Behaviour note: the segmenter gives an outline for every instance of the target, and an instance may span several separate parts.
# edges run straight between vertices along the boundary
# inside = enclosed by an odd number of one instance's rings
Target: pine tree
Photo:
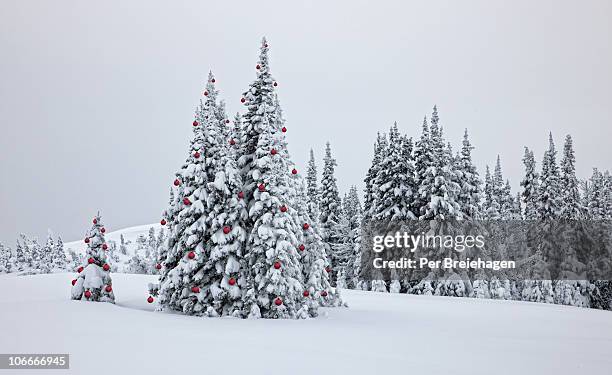
[[[210,254],[205,247],[210,237],[208,217],[208,184],[215,177],[215,169],[220,155],[217,135],[218,126],[216,102],[217,92],[214,85],[214,78],[210,73],[204,94],[206,99],[201,101],[193,123],[194,136],[190,143],[189,156],[181,169],[176,175],[175,185],[176,189],[171,198],[171,203],[163,215],[168,227],[168,235],[165,258],[159,260],[164,264],[160,271],[159,284],[149,289],[153,295],[159,296],[158,310],[168,309],[182,312],[189,315],[201,315],[207,313],[212,303],[212,297],[209,290],[202,288],[211,283],[212,274],[204,271]]]
[[[575,220],[582,218],[584,210],[580,202],[579,185],[575,172],[575,158],[573,148],[573,144],[571,136],[568,134],[566,137],[564,146],[563,157],[561,161],[561,186],[563,187],[561,190],[561,204],[560,219]]]
[[[375,180],[375,184],[378,188],[375,199],[377,203],[373,210],[373,220],[396,221],[417,219],[411,210],[412,208],[412,198],[415,194],[414,169],[412,158],[412,140],[404,137],[400,134],[396,123],[390,128],[388,148],[385,151],[380,162],[379,170]]]
[[[108,263],[106,254],[107,246],[102,229],[103,227],[100,215],[98,213],[93,220],[93,225],[86,236],[85,241],[87,244],[86,256],[87,260],[78,270],[78,275],[76,279],[71,282],[73,283],[71,294],[73,300],[81,300],[114,303],[115,298],[110,275],[110,267]]]
[[[606,217],[606,196],[604,178],[602,173],[597,168],[593,168],[592,176],[590,177],[589,184],[588,205],[587,209],[589,219],[594,220],[604,220]]]
[[[261,44],[259,60],[257,67],[257,77],[243,97],[248,112],[243,116],[244,135],[244,155],[239,159],[244,181],[244,190],[248,206],[250,232],[247,239],[245,263],[248,268],[247,291],[245,298],[245,309],[250,317],[279,318],[298,318],[304,316],[302,273],[297,246],[297,237],[300,231],[307,230],[308,223],[300,223],[296,221],[296,211],[288,200],[297,195],[291,188],[288,154],[282,148],[285,142],[278,105],[274,95],[274,80],[271,75],[268,57],[268,44],[264,37]]]
[[[428,171],[434,164],[434,158],[429,125],[426,116],[423,121],[421,138],[415,143],[414,157],[415,165],[415,185],[418,187],[413,201],[413,212],[416,217],[420,217],[426,210],[431,198],[431,187],[427,177]]]
[[[436,105],[434,107],[431,120],[430,135],[430,140],[432,147],[433,162],[425,171],[419,187],[419,195],[421,199],[429,195],[429,199],[421,209],[420,219],[431,220],[441,220],[462,219],[462,214],[456,199],[459,192],[459,187],[453,178],[457,171],[454,171],[452,160],[452,155],[446,146],[443,138],[442,129],[439,125],[439,119]]]
[[[307,176],[306,179],[307,183],[307,187],[308,209],[309,215],[312,219],[314,224],[318,224],[320,211],[319,208],[319,202],[317,181],[318,177],[317,172],[317,168],[314,155],[314,152],[311,148],[310,153],[310,158],[308,164]]]
[[[242,316],[243,310],[242,296],[246,283],[243,255],[247,232],[244,224],[248,216],[242,189],[242,179],[237,164],[240,147],[235,141],[231,133],[242,132],[234,127],[232,132],[220,130],[226,128],[227,120],[221,109],[218,114],[218,120],[216,125],[219,129],[218,134],[225,138],[220,139],[218,143],[226,145],[215,168],[216,174],[213,181],[209,183],[208,189],[210,193],[208,201],[210,241],[209,245],[210,257],[209,262],[202,271],[211,273],[210,284],[206,286],[212,295],[212,308],[208,310],[209,315],[220,316],[230,315],[238,317]],[[239,126],[240,121],[238,117],[235,121],[235,126]]]
[[[332,285],[335,286],[337,278],[338,267],[342,261],[340,254],[336,254],[337,246],[342,240],[335,231],[335,227],[340,223],[342,211],[341,203],[334,173],[335,171],[336,161],[332,156],[330,143],[326,143],[326,149],[324,161],[324,169],[322,175],[320,197],[320,222],[323,240],[329,248],[332,272],[331,279]]]
[[[540,185],[538,191],[538,203],[537,210],[539,219],[550,220],[554,220],[560,218],[561,196],[560,175],[556,160],[556,152],[552,136],[552,132],[549,135],[549,149],[545,152],[542,164],[542,171],[540,177]]]
[[[10,248],[1,243],[0,244],[0,273],[9,273],[13,272],[13,258],[12,253]]]
[[[526,220],[533,220],[537,219],[538,215],[537,211],[539,176],[536,171],[535,159],[532,151],[525,147],[525,154],[524,152],[523,162],[525,166],[525,178],[520,182],[523,189],[522,198],[525,206],[524,211],[524,216]]]
[[[460,191],[457,200],[463,214],[466,218],[477,219],[481,219],[480,204],[482,199],[481,182],[477,170],[472,161],[471,153],[474,147],[470,143],[467,129],[465,129],[461,152],[458,157],[458,164],[457,168],[460,178]]]

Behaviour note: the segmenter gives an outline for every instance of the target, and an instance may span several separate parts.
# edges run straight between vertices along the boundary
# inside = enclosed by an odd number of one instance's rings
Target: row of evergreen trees
[[[256,78],[240,100],[246,106],[246,113],[229,121],[223,101],[219,101],[214,76],[210,74],[193,122],[193,134],[187,159],[176,175],[169,205],[163,215],[162,224],[168,227],[168,238],[159,255],[160,278],[158,284],[150,286],[150,303],[156,296],[159,310],[173,310],[193,315],[278,318],[300,318],[316,316],[319,306],[337,306],[342,304],[340,297],[329,282],[330,269],[325,247],[309,205],[307,186],[291,160],[285,136],[286,128],[276,91],[277,84],[271,75],[268,57],[268,44],[264,38],[261,45]]]
[[[450,144],[445,141],[437,110],[435,106],[430,119],[424,118],[420,137],[416,141],[400,133],[396,123],[391,127],[388,135],[378,134],[374,147],[374,157],[365,179],[364,203],[362,208],[355,186],[341,201],[333,174],[336,164],[327,145],[321,187],[317,186],[316,166],[312,152],[308,177],[309,207],[315,218],[318,211],[324,240],[329,247],[333,271],[332,283],[344,287],[382,291],[513,299],[609,308],[610,294],[609,283],[602,281],[563,282],[529,281],[515,283],[505,280],[464,280],[452,274],[447,281],[424,280],[412,283],[395,280],[377,280],[366,282],[359,277],[361,262],[360,227],[372,221],[434,220],[553,220],[557,219],[578,220],[588,219],[601,220],[612,220],[612,179],[609,173],[594,169],[592,177],[586,181],[579,181],[575,173],[575,159],[571,135],[566,137],[560,162],[551,133],[539,172],[532,151],[525,147],[525,176],[521,182],[522,192],[512,194],[510,182],[503,177],[501,161],[498,157],[492,174],[487,165],[483,182],[472,160],[473,148],[466,129],[459,152],[454,153]]]
[[[22,233],[17,240],[15,250],[0,243],[0,273],[9,273],[36,274],[43,273],[62,272],[68,270],[70,265],[65,253],[62,240],[59,236],[55,239],[50,232],[45,243],[41,244],[35,239],[31,239]]]

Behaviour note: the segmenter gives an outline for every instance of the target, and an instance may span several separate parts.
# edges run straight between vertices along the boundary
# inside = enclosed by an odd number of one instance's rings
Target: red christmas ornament
[[[89,238],[85,238],[84,242],[87,243],[91,242],[90,241],[90,239]]]
[[[193,286],[191,289],[192,292],[194,293],[198,293],[200,292],[200,288],[196,286]]]
[[[192,124],[195,128],[196,125],[197,127],[199,123],[197,122],[199,121],[194,120]]]
[[[229,145],[235,145],[235,143],[236,143],[234,139],[231,139],[229,143],[231,144]]]
[[[274,268],[276,269],[280,269],[281,267],[281,263],[277,261],[274,263]]]
[[[282,303],[283,303],[281,298],[279,297],[277,297],[274,301],[275,305],[278,306],[282,305]]]
[[[321,296],[323,297],[326,297],[328,294],[326,290],[324,290],[321,292]]]
[[[108,248],[108,246],[105,242],[102,246],[103,251],[104,250],[107,250]]]
[[[105,271],[109,271],[110,270],[110,266],[108,264],[104,264],[103,266],[103,270]]]
[[[78,281],[75,279],[73,279],[71,283],[72,283],[73,287],[76,283]]]
[[[277,150],[273,148],[274,149],[271,149],[270,153],[272,154],[270,155],[275,155],[277,154]]]
[[[178,186],[180,185],[180,181],[177,179],[175,179],[174,182],[174,186]]]
[[[185,197],[183,200],[183,202],[185,205],[189,205],[191,204],[191,200],[190,202],[189,198]]]
[[[246,101],[246,99],[245,98],[241,98],[241,103],[245,103]]]
[[[293,168],[295,169],[292,169],[292,174],[294,175],[298,173],[297,169]]]
[[[83,271],[83,267],[79,267],[77,270],[78,273],[81,273]]]
[[[309,224],[308,223],[304,223],[303,225],[303,229],[306,230],[310,229],[309,228]]]
[[[206,90],[204,93],[204,96],[208,96],[208,92]]]
[[[163,218],[160,222],[161,225],[164,226],[167,224],[166,220],[164,219]]]
[[[148,303],[152,303],[154,302],[154,298],[150,296],[149,296],[147,300]]]
[[[261,67],[258,63],[256,66],[257,71],[258,70],[262,68]]]
[[[310,293],[309,292],[308,290],[304,290],[303,295],[304,297],[308,297]]]
[[[92,293],[88,290],[86,290],[84,294],[84,295],[88,300],[92,295]]]
[[[284,127],[281,129],[283,133],[287,132],[287,128],[285,127]]]
[[[200,152],[196,151],[194,154],[194,156],[196,159],[200,157]]]
[[[229,234],[231,231],[231,227],[229,226],[224,226],[223,231],[224,234]]]
[[[195,253],[192,251],[191,250],[188,254],[188,258],[190,259],[194,259],[195,257]]]
[[[265,190],[265,186],[263,183],[259,185],[258,188],[260,192],[264,192]]]
[[[228,119],[226,119],[225,123],[228,124],[230,123],[230,120]]]
[[[105,231],[105,228],[102,228],[100,229],[101,233],[105,233],[106,229]]]
[[[277,83],[277,82],[274,82],[273,86],[274,85],[275,88],[278,84]]]
[[[107,285],[105,289],[107,293],[113,292],[112,291],[112,287],[111,285]]]
[[[266,44],[265,42],[264,47],[267,48],[268,46],[267,42]]]
[[[236,283],[236,281],[234,277],[231,277],[228,281],[228,282],[230,286],[234,286]]]
[[[287,211],[287,207],[284,205],[280,207],[280,211],[284,213],[285,212]]]
[[[304,251],[305,249],[305,247],[302,243],[300,246],[299,244],[299,249],[300,251]]]
[[[91,264],[95,262],[94,258],[90,257],[88,260],[88,263]]]
[[[215,78],[212,78],[211,82],[214,83],[216,82]]]
[[[162,268],[162,265],[158,263],[156,266],[156,269],[159,270]]]
[[[93,220],[93,224],[97,224],[97,220],[95,217]]]
[[[328,267],[325,268],[325,269],[327,273],[331,273],[332,269],[332,268],[328,266]]]
[[[244,198],[244,194],[241,190],[238,194],[238,198],[242,199]]]

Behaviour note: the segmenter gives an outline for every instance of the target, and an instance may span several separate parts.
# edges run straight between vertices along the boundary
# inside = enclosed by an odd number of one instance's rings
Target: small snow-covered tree
[[[115,300],[110,273],[111,269],[107,261],[106,251],[109,250],[105,240],[103,227],[100,216],[98,213],[93,220],[93,226],[86,235],[85,242],[87,244],[86,257],[86,262],[77,269],[78,274],[77,278],[72,281],[72,288],[71,295],[73,300],[81,300],[114,303]]]
[[[13,258],[12,253],[10,248],[1,243],[0,244],[0,273],[9,273],[13,272]]]
[[[562,197],[560,217],[562,219],[576,220],[583,217],[584,208],[582,208],[579,190],[579,184],[575,172],[575,157],[573,147],[573,142],[571,137],[568,133],[565,140],[563,155],[561,162],[561,186],[563,187],[561,190]]]

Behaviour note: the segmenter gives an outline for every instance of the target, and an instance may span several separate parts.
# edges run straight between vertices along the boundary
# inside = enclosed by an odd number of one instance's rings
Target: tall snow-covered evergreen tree
[[[342,206],[336,182],[335,171],[336,161],[332,156],[330,143],[326,143],[326,149],[324,161],[324,167],[322,175],[320,195],[320,222],[323,239],[330,251],[330,256],[332,271],[332,285],[335,285],[337,277],[337,267],[340,261],[340,258],[336,253],[337,246],[342,240],[335,231],[335,226],[340,223],[341,217]]]
[[[448,150],[443,137],[442,129],[439,125],[439,119],[436,105],[434,107],[431,120],[430,133],[430,141],[432,149],[433,161],[429,168],[426,169],[419,183],[419,196],[421,200],[429,195],[429,199],[421,209],[420,219],[431,220],[441,220],[462,219],[462,214],[456,199],[458,195],[460,187],[455,181],[454,176],[456,173],[451,159],[452,157]]]
[[[538,191],[538,203],[537,210],[539,219],[554,220],[560,218],[561,208],[561,184],[560,174],[556,159],[557,154],[552,136],[552,132],[549,135],[549,149],[545,152],[542,164],[542,171],[540,177],[540,185]]]
[[[271,75],[268,54],[268,44],[264,37],[261,46],[256,78],[241,100],[247,107],[247,112],[243,117],[245,139],[244,152],[240,159],[240,164],[244,181],[244,191],[248,206],[250,230],[247,241],[246,262],[249,272],[247,279],[246,309],[250,317],[281,318],[296,318],[305,316],[304,307],[301,265],[297,248],[299,231],[308,230],[310,223],[297,223],[296,210],[290,203],[290,199],[296,195],[290,182],[290,162],[287,157],[286,150],[281,149],[285,144],[282,120],[279,116],[278,103],[274,95],[274,80]]]
[[[387,146],[379,165],[379,170],[375,180],[375,185],[379,188],[374,192],[377,205],[373,207],[372,218],[375,220],[397,221],[415,219],[415,215],[411,212],[412,198],[415,194],[414,169],[412,158],[412,140],[404,137],[400,134],[396,123],[390,128],[388,148]]]
[[[426,118],[425,116],[422,126],[422,132],[420,138],[416,141],[414,153],[415,173],[415,184],[417,187],[413,202],[413,212],[416,217],[420,217],[426,210],[431,199],[431,190],[427,178],[428,171],[434,164],[434,157],[431,139],[430,129]]]
[[[525,147],[523,161],[525,168],[525,175],[521,183],[523,189],[522,194],[522,200],[524,204],[524,216],[526,220],[533,220],[537,219],[538,215],[537,209],[538,205],[538,194],[539,176],[536,171],[536,167],[534,155],[532,151]]]
[[[114,294],[110,272],[110,266],[107,262],[106,251],[109,249],[104,236],[104,230],[99,213],[93,220],[93,225],[84,240],[87,245],[86,256],[86,263],[80,266],[77,271],[79,273],[76,279],[72,280],[72,286],[71,295],[73,300],[81,300],[114,303]]]
[[[561,162],[561,195],[562,193],[560,218],[568,220],[576,220],[583,217],[584,210],[581,203],[578,180],[575,173],[575,157],[573,147],[573,142],[571,137],[568,133],[565,140],[563,155]]]
[[[461,208],[464,217],[477,220],[481,218],[480,204],[482,197],[481,182],[476,168],[473,163],[471,153],[474,148],[469,140],[468,132],[465,128],[461,151],[457,159],[457,169],[459,173],[460,189],[457,199],[458,203]]]
[[[320,211],[319,208],[319,193],[317,179],[318,179],[316,162],[315,161],[314,152],[311,148],[310,153],[310,158],[308,163],[308,167],[306,180],[307,184],[308,212],[315,225],[318,224]]]
[[[216,90],[214,86],[214,77],[210,75],[203,95],[207,98],[202,101],[196,112],[193,128],[194,135],[189,147],[189,156],[174,181],[175,189],[173,200],[163,216],[168,228],[168,236],[165,248],[166,256],[161,265],[159,284],[151,289],[151,294],[159,296],[158,309],[179,311],[191,315],[209,314],[212,303],[212,294],[204,286],[210,285],[213,276],[210,270],[205,268],[208,263],[210,254],[205,247],[210,237],[208,217],[208,183],[214,179],[219,151],[218,139],[216,134],[217,126]],[[154,300],[150,296],[149,303]]]

